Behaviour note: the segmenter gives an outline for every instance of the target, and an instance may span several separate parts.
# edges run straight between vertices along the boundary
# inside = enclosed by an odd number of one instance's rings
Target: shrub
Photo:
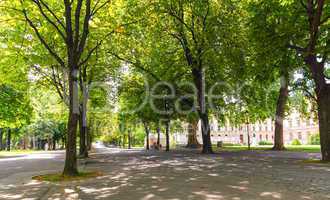
[[[261,141],[257,144],[262,145],[273,145],[273,143],[268,141]]]
[[[223,143],[223,146],[229,146],[227,147],[234,146],[243,146],[241,144],[229,143]]]
[[[298,139],[294,139],[291,144],[292,145],[301,145],[301,143]]]
[[[320,145],[320,135],[318,134],[314,134],[310,136],[309,137],[309,142],[307,142],[311,145]]]

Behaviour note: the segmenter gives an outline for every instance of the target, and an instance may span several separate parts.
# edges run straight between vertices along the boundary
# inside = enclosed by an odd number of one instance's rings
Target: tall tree
[[[76,152],[76,135],[79,116],[78,80],[78,77],[81,66],[85,64],[101,43],[97,43],[91,50],[86,50],[86,44],[91,32],[90,27],[92,20],[95,24],[96,13],[101,9],[107,5],[109,1],[96,1],[93,5],[91,0],[79,0],[75,2],[65,0],[61,3],[56,1],[47,2],[42,0],[26,0],[21,2],[21,11],[25,19],[37,38],[44,47],[57,63],[60,67],[67,70],[69,93],[69,108],[68,131],[67,137],[65,166],[63,172],[64,175],[74,176],[78,174]],[[44,35],[43,31],[46,27],[54,33],[61,40],[56,44],[52,43],[49,35]],[[58,50],[64,47],[65,49],[65,53]]]

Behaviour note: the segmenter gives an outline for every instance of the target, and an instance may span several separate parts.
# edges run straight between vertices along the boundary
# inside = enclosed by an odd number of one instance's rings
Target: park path
[[[34,181],[13,184],[11,187],[0,189],[0,199],[47,199],[51,200],[60,199],[78,199],[145,200],[160,200],[164,199],[175,200],[215,200],[220,199],[231,200],[286,199],[313,199],[317,200],[330,199],[330,166],[325,164],[307,164],[301,161],[308,157],[317,157],[318,154],[295,153],[289,152],[280,153],[267,151],[249,152],[221,152],[214,155],[202,155],[196,151],[178,150],[169,152],[145,151],[140,149],[126,150],[111,148],[106,148],[98,144],[95,151],[82,167],[86,170],[101,171],[104,175],[97,178],[80,181],[57,184],[45,183]],[[61,161],[61,156],[50,162]]]

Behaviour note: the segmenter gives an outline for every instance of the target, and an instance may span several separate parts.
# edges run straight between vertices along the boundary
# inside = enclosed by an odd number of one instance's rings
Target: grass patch
[[[316,153],[320,153],[320,146],[318,145],[286,145],[286,151],[297,152]],[[249,147],[245,146],[241,146],[237,145],[239,146],[225,146],[221,148],[213,147],[216,149],[224,151],[247,151]],[[252,145],[251,150],[254,151],[271,150],[273,146],[271,145],[260,145],[258,146],[253,146]]]
[[[248,146],[223,146],[225,147],[218,148],[216,147],[218,150],[227,151],[249,151]],[[269,150],[273,147],[271,146],[254,146],[249,149],[252,151]]]
[[[33,180],[43,181],[54,182],[61,182],[76,181],[83,180],[100,176],[104,175],[100,172],[78,172],[80,173],[76,176],[66,176],[62,174],[48,174],[36,176],[32,177]]]
[[[30,150],[15,150],[9,151],[3,150],[1,151],[0,152],[0,157],[5,157],[16,156],[30,154],[41,152],[42,151]]]
[[[321,150],[319,145],[301,145],[297,146],[293,145],[290,145],[286,146],[286,147],[288,151],[299,152],[316,153],[320,153]]]

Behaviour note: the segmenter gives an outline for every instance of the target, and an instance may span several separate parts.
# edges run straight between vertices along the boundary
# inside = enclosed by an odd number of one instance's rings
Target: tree
[[[326,161],[330,161],[330,149],[329,124],[330,114],[329,106],[325,105],[329,102],[330,87],[325,74],[326,66],[329,61],[329,48],[330,44],[328,31],[330,22],[329,4],[326,3],[326,0],[310,0],[302,1],[254,1],[259,3],[259,5],[264,4],[272,8],[275,7],[278,9],[268,9],[268,14],[269,18],[275,20],[279,26],[284,28],[278,29],[272,33],[274,37],[283,38],[286,43],[285,47],[292,50],[297,55],[298,61],[303,61],[308,68],[308,70],[315,84],[314,89],[317,97],[318,115],[321,144],[322,160]],[[285,19],[280,19],[284,17],[279,17],[278,12],[280,12],[281,16],[285,16]]]
[[[27,94],[14,88],[13,86],[5,84],[1,84],[0,87],[0,127],[7,127],[7,138],[5,145],[10,152],[12,133],[13,131],[11,130],[29,123],[31,118],[32,110],[32,106],[31,108],[29,97],[28,99]],[[2,139],[2,135],[5,131],[1,135],[1,141]]]
[[[100,2],[98,1],[93,5],[91,0],[79,0],[73,3],[68,0],[65,0],[62,4],[55,1],[50,2],[46,2],[42,0],[34,1],[35,0],[21,1],[21,11],[25,19],[36,37],[61,68],[67,69],[68,82],[69,86],[69,110],[68,129],[65,164],[63,172],[64,175],[74,176],[78,174],[76,152],[76,134],[79,115],[78,90],[78,76],[81,66],[87,62],[96,49],[101,43],[97,43],[91,50],[87,51],[86,46],[87,40],[90,36],[91,32],[90,27],[91,22],[95,22],[96,15],[98,11],[107,5],[109,1]],[[53,32],[60,41],[55,47],[49,38],[50,35],[43,35],[43,27],[46,27],[53,31]],[[65,49],[65,53],[57,50],[64,47]]]
[[[330,5],[326,4],[326,0],[307,0],[307,2],[301,2],[306,14],[308,23],[308,43],[302,48],[296,45],[289,46],[301,53],[304,61],[308,65],[315,83],[315,92],[317,96],[318,112],[319,125],[321,145],[322,159],[324,161],[330,161],[330,108],[327,103],[330,102],[330,85],[325,74],[325,67],[329,60],[330,50],[330,39],[328,30],[330,26]]]

